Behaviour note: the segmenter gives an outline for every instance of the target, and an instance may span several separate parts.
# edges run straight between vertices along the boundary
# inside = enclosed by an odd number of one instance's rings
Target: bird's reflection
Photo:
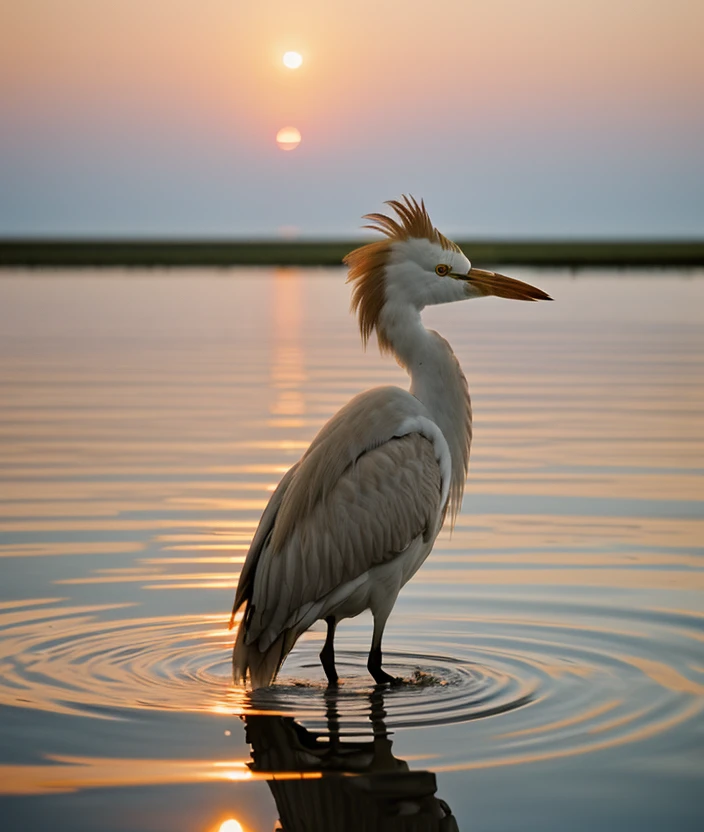
[[[337,691],[329,690],[326,695],[327,733],[316,733],[308,730],[289,716],[251,715],[245,717],[247,740],[252,748],[251,770],[272,776],[268,782],[276,803],[282,832],[423,832],[459,832],[456,820],[445,802],[435,796],[437,786],[435,774],[428,771],[410,771],[406,762],[393,756],[390,735],[386,727],[383,692],[377,688],[370,696],[370,715],[372,738],[363,742],[341,739]]]

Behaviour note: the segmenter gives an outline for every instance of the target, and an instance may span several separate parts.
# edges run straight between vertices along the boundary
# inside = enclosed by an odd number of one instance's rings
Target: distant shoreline
[[[288,241],[128,240],[90,240],[0,239],[0,268],[17,267],[46,268],[140,267],[329,266],[340,265],[344,255],[365,242],[358,240],[336,241]],[[683,267],[704,266],[704,241],[503,241],[465,240],[458,243],[477,265],[523,265],[576,268],[583,267]]]

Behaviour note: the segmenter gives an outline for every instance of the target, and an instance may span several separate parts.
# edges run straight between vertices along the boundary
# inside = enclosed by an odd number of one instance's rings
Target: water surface
[[[375,694],[364,665],[372,628],[366,616],[340,625],[337,641],[341,691],[327,696],[318,659],[323,629],[308,632],[287,660],[276,688],[251,697],[231,685],[229,612],[241,564],[262,509],[279,479],[330,415],[354,394],[375,384],[408,383],[394,362],[361,350],[341,270],[243,270],[4,273],[0,281],[0,819],[12,829],[121,830],[217,830],[226,819],[237,819],[246,832],[272,829],[283,805],[299,815],[321,805],[377,811],[348,778],[320,777],[332,771],[385,772],[397,795],[429,794],[425,812],[451,810],[459,830],[702,828],[704,668],[704,434],[704,276],[700,273],[579,273],[511,271],[553,294],[554,304],[527,304],[490,299],[427,310],[424,319],[452,342],[469,380],[476,419],[469,482],[456,529],[443,531],[429,560],[401,595],[384,636],[386,669],[409,680],[399,689]],[[381,828],[420,830],[397,819]]]

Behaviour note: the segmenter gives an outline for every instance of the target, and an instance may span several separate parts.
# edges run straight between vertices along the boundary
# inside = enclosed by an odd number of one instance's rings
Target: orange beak
[[[482,294],[526,301],[553,300],[545,292],[527,283],[493,272],[472,267],[467,275],[460,276],[471,284]]]

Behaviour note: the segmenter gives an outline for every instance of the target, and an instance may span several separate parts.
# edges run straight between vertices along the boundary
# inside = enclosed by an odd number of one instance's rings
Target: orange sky
[[[567,3],[556,0],[406,0],[381,4],[367,0],[341,5],[315,0],[250,4],[221,0],[23,0],[0,9],[0,99],[4,116],[0,130],[0,233],[114,233],[273,234],[282,225],[298,225],[304,234],[351,232],[360,213],[403,191],[411,190],[444,207],[444,227],[494,236],[569,234],[695,235],[704,225],[704,107],[704,4],[683,0],[589,0]],[[277,130],[289,124],[299,127],[304,139],[297,151],[283,155],[273,140]],[[287,71],[280,62],[285,49],[298,49],[306,58],[301,70]]]

